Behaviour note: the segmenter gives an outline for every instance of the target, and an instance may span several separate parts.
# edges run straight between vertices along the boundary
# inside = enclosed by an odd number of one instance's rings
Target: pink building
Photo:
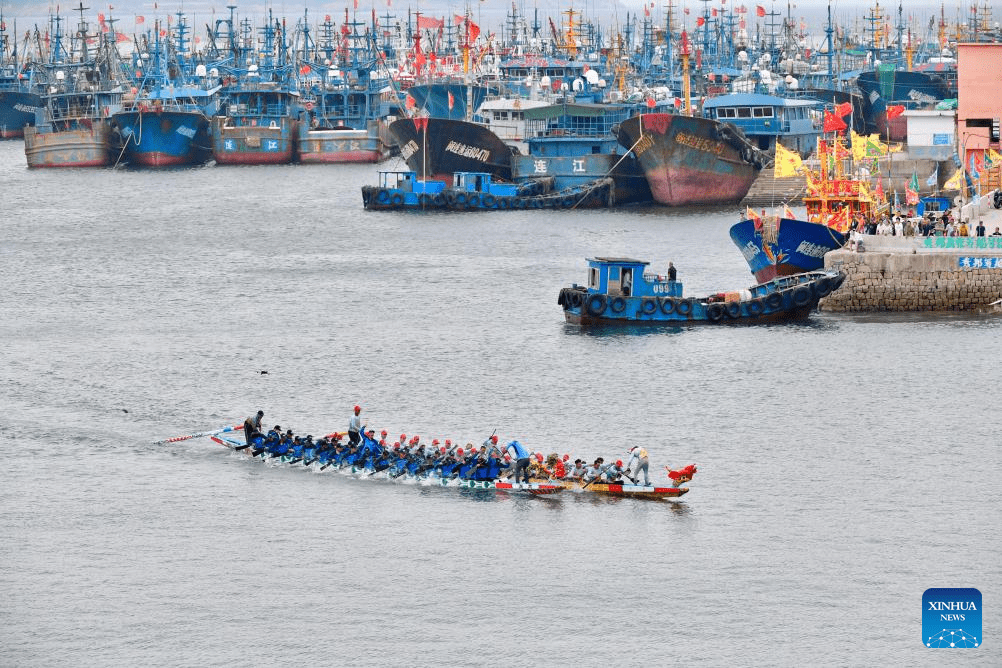
[[[977,171],[981,175],[982,185],[986,184],[987,174],[983,174],[985,154],[990,149],[1000,153],[1000,119],[1002,115],[1002,43],[962,43],[957,46],[958,79],[957,145],[959,154],[964,158],[965,168],[969,171]],[[995,164],[991,171],[997,176],[1000,165]]]

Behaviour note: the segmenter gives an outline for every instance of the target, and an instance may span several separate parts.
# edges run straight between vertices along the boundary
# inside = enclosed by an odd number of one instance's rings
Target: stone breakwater
[[[845,249],[828,253],[825,257],[825,268],[839,268],[848,275],[842,286],[820,302],[819,309],[835,312],[912,311],[967,311],[981,309],[1002,298],[1002,237],[930,237],[910,238],[862,236],[864,252]]]

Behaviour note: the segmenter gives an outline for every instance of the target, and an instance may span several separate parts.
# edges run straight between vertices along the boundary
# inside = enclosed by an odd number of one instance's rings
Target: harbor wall
[[[910,311],[964,311],[979,310],[1002,298],[1002,237],[885,237],[862,235],[864,253],[847,248],[829,253],[825,256],[825,268],[839,268],[848,275],[842,286],[819,303],[820,310],[837,312]]]

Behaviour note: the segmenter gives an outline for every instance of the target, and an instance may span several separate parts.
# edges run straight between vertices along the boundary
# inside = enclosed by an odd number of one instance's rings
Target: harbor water
[[[209,167],[176,171],[106,170],[27,171],[20,141],[0,142],[0,340],[0,438],[5,458],[0,494],[0,666],[287,666],[677,665],[722,666],[1001,665],[1002,564],[998,362],[1002,323],[991,316],[944,314],[817,314],[804,324],[583,331],[565,323],[556,298],[561,287],[585,282],[586,256],[638,257],[662,273],[673,260],[688,295],[744,288],[755,282],[727,234],[739,208],[680,210],[646,207],[574,212],[419,213],[365,212],[359,186],[376,182],[377,166]],[[159,446],[154,441],[235,424],[262,408],[265,423],[317,435],[345,429],[354,404],[376,431],[478,443],[494,432],[540,451],[616,460],[634,443],[650,450],[654,480],[666,482],[663,466],[698,465],[689,493],[673,503],[607,499],[569,492],[546,498],[460,493],[261,464],[200,438]],[[975,587],[984,595],[983,647],[962,650],[927,649],[922,642],[922,595],[930,587]]]

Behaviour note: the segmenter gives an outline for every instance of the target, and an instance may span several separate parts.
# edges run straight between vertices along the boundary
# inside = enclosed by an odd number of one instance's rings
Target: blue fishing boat
[[[131,165],[152,167],[194,165],[203,164],[211,158],[210,118],[218,110],[218,79],[208,77],[205,65],[201,63],[192,69],[187,58],[187,23],[180,12],[173,33],[163,40],[158,32],[147,59],[153,62],[144,62],[141,51],[134,54],[134,66],[141,75],[139,90],[135,96],[126,96],[123,109],[112,116],[120,158]]]
[[[858,220],[875,220],[883,204],[881,196],[871,190],[867,181],[859,179],[851,167],[851,155],[840,138],[818,141],[816,149],[820,170],[813,172],[804,202],[807,210],[806,219],[799,219],[785,206],[780,214],[753,214],[731,227],[729,236],[742,253],[757,281],[764,282],[779,276],[814,271],[823,268],[825,254],[842,247],[848,240],[851,227]]]
[[[615,133],[618,124],[638,112],[640,107],[629,104],[602,104],[569,102],[524,110],[528,155],[513,154],[511,158],[512,179],[516,182],[551,177],[555,180],[554,189],[562,189],[576,187],[604,177],[610,177],[615,181],[614,198],[616,204],[651,201],[651,193],[646,176],[634,156],[621,146]]]
[[[16,23],[13,42],[8,32],[6,22],[0,10],[0,138],[15,138],[24,136],[24,127],[34,125],[36,111],[41,105],[41,98],[36,85],[37,68],[35,63],[27,62],[18,52],[16,44]],[[59,47],[59,31],[54,34],[54,46]]]
[[[716,293],[700,297],[684,296],[682,283],[667,276],[647,273],[649,262],[626,258],[598,257],[588,259],[588,285],[562,288],[557,299],[567,322],[582,325],[632,324],[636,325],[708,323],[713,324],[748,324],[805,319],[817,307],[819,300],[841,286],[846,274],[839,271],[822,271],[779,277],[743,290]]]

